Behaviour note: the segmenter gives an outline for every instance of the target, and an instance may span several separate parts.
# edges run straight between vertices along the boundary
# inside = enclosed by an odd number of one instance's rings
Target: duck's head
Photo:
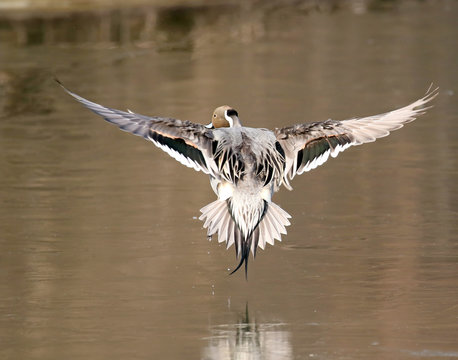
[[[212,122],[205,127],[211,128],[232,127],[237,127],[242,125],[238,117],[237,111],[228,105],[224,105],[219,107],[214,110],[212,117]]]

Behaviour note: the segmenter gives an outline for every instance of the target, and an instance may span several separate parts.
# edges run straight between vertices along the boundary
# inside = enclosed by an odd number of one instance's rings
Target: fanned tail
[[[248,236],[244,236],[241,230],[234,220],[230,212],[228,201],[219,199],[201,208],[202,215],[198,218],[204,222],[204,228],[207,228],[207,236],[210,237],[217,233],[219,243],[226,242],[226,248],[229,248],[234,243],[236,251],[236,256],[240,258],[240,262],[230,274],[234,273],[238,270],[245,264],[245,275],[247,278],[248,263],[250,250],[254,258],[258,247],[264,250],[266,243],[274,245],[274,239],[281,241],[281,235],[286,233],[286,226],[290,225],[289,219],[290,215],[273,202],[265,203],[265,210],[261,219],[253,230]]]

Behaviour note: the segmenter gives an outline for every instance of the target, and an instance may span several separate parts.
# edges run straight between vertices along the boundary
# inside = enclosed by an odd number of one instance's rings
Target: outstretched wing
[[[340,121],[330,120],[312,123],[300,124],[275,130],[276,137],[285,152],[286,166],[284,178],[286,187],[290,187],[289,182],[294,176],[313,169],[327,161],[330,154],[333,158],[349,147],[375,141],[378,138],[386,136],[392,131],[401,128],[405,124],[415,120],[417,116],[424,114],[429,107],[424,106],[438,95],[438,88],[431,91],[431,86],[424,97],[402,108],[382,114],[373,116]]]
[[[116,125],[122,130],[144,138],[151,141],[157,146],[181,163],[198,171],[202,171],[208,174],[212,172],[211,166],[214,164],[207,164],[206,158],[208,160],[212,150],[212,144],[213,134],[211,129],[207,128],[203,125],[171,118],[154,117],[150,117],[139,114],[108,108],[83,98],[67,89],[57,80],[56,80],[66,92],[86,107],[102,117],[107,121]]]

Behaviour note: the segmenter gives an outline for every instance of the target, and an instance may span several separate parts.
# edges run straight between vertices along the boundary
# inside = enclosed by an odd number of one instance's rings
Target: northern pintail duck
[[[231,273],[236,272],[244,262],[246,275],[250,250],[255,258],[257,247],[264,249],[267,243],[273,245],[275,239],[281,241],[281,235],[286,233],[286,226],[290,225],[289,214],[272,201],[272,195],[283,185],[291,191],[290,181],[295,176],[314,169],[328,160],[329,156],[335,157],[350,146],[372,142],[414,120],[429,108],[424,106],[438,95],[438,89],[428,90],[424,97],[402,108],[379,115],[340,121],[332,120],[295,125],[273,130],[243,127],[235,109],[226,105],[215,108],[210,125],[204,125],[172,118],[154,117],[108,108],[85,99],[62,86],[66,92],[94,112],[121,129],[150,141],[183,164],[209,175],[211,186],[218,199],[202,208],[200,218],[204,223],[209,238],[217,233],[219,242],[225,242],[228,249],[234,243],[239,264]]]

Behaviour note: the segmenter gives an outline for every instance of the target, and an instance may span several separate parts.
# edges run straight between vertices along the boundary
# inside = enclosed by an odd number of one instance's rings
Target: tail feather
[[[204,221],[204,228],[207,228],[207,235],[211,236],[218,233],[218,242],[226,242],[227,249],[233,244],[235,245],[236,255],[240,260],[239,265],[230,273],[233,274],[245,263],[245,271],[247,277],[248,262],[250,251],[255,258],[258,247],[265,249],[266,243],[274,245],[275,238],[281,242],[281,235],[287,233],[286,226],[290,225],[289,219],[290,215],[273,202],[267,203],[263,216],[254,229],[248,235],[244,235],[241,230],[232,217],[227,201],[218,199],[202,208],[201,210],[202,214],[199,219]]]
[[[265,234],[267,230],[266,225],[266,221],[262,221],[259,225],[258,228],[260,233]],[[266,241],[263,239],[260,240],[262,241],[258,241],[258,245],[263,251],[265,248]]]
[[[214,222],[214,215],[221,211],[220,210],[221,204],[217,201],[216,201],[207,205],[200,210],[203,214],[203,215],[198,219],[203,220],[206,216],[205,224],[204,222],[204,228],[208,228],[208,235],[210,235],[210,230],[212,230],[208,227]],[[204,216],[205,213],[205,217]]]
[[[253,253],[253,257],[255,258],[258,245],[259,241],[260,231],[259,225],[253,232],[252,236],[251,251]]]
[[[209,225],[209,231],[212,235],[218,232],[218,236],[220,231],[221,233],[222,224],[224,221],[224,208],[221,209],[220,210],[219,208],[214,217],[214,221]]]
[[[226,216],[225,215],[221,221],[221,226],[218,230],[218,241],[223,243],[224,239],[228,238],[228,233],[227,233],[231,219],[228,217]]]
[[[272,214],[269,212],[270,213],[265,216],[265,218],[263,222],[265,225],[266,230],[263,234],[263,241],[271,245],[274,245],[274,240],[276,239],[280,239],[281,235],[276,226],[276,222],[272,219]]]
[[[226,249],[230,249],[229,248],[235,241],[234,233],[235,231],[234,226],[235,228],[235,223],[230,219],[228,227],[227,239],[226,243],[227,243]],[[222,239],[223,241],[225,240],[223,239]]]
[[[267,244],[274,245],[274,239],[281,241],[281,235],[287,233],[286,226],[290,225],[288,218],[291,218],[291,216],[277,205],[274,202],[269,203],[269,208],[260,225],[260,237],[259,246],[264,250],[266,242]]]
[[[252,237],[251,237],[246,241],[241,242],[241,254],[240,258],[241,258],[239,263],[237,266],[230,274],[231,275],[237,271],[244,263],[245,265],[245,276],[247,280],[247,277],[248,265],[250,249],[252,241]]]

